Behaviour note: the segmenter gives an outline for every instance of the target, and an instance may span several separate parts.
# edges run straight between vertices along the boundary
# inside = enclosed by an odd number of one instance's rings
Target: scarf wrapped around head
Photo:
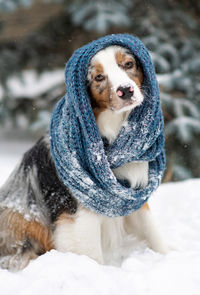
[[[66,81],[66,94],[58,103],[51,118],[50,133],[51,152],[57,171],[58,175],[62,181],[70,190],[75,197],[86,207],[96,212],[109,217],[125,216],[140,208],[148,199],[152,193],[160,184],[165,166],[164,141],[163,119],[160,102],[159,90],[154,68],[149,54],[143,43],[137,38],[127,34],[117,34],[115,35],[109,35],[94,41],[76,50],[66,65],[65,77]],[[88,67],[90,63],[91,58],[100,50],[112,45],[117,45],[122,46],[130,50],[134,56],[138,59],[143,69],[144,80],[142,85],[144,100],[140,106],[133,109],[127,121],[122,127],[115,141],[110,145],[105,145],[99,132],[91,106],[86,83]],[[116,179],[111,169],[119,167],[131,161],[149,161],[149,182],[147,187],[134,189],[126,186]]]

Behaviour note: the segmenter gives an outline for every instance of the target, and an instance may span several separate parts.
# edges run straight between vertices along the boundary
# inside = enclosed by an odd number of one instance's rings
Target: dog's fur
[[[26,266],[30,260],[53,248],[63,252],[70,251],[79,254],[87,255],[100,263],[104,263],[106,254],[113,251],[127,235],[135,235],[141,239],[145,239],[148,245],[154,250],[165,254],[167,250],[152,219],[151,213],[147,203],[140,209],[127,217],[109,218],[96,214],[83,207],[63,184],[58,177],[50,153],[48,135],[44,135],[24,156],[20,164],[15,170],[0,191],[0,267],[17,270]],[[117,46],[111,46],[99,52],[92,58],[88,72],[88,91],[90,95],[92,107],[101,136],[107,139],[110,144],[114,141],[121,127],[125,122],[131,110],[143,102],[142,86],[143,75],[142,70],[138,62],[127,49]],[[145,187],[148,182],[148,162],[142,162],[136,163],[132,162],[113,170],[117,178],[128,180],[132,187]]]

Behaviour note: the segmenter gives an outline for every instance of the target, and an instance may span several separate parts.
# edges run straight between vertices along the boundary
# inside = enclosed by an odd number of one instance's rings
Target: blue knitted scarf
[[[109,217],[125,216],[140,208],[147,200],[160,183],[165,166],[164,142],[163,119],[160,103],[159,90],[152,61],[146,48],[140,40],[128,34],[118,34],[114,35],[109,35],[92,42],[76,50],[66,65],[65,76],[67,93],[58,103],[53,113],[50,128],[50,133],[51,153],[59,176],[62,181],[70,190],[75,197],[86,207],[96,212]],[[92,57],[100,50],[111,45],[119,45],[129,49],[140,62],[143,69],[144,78],[142,87],[144,96],[144,100],[141,106],[135,108],[129,116],[128,121],[124,124],[115,141],[110,145],[106,145],[102,139],[92,110],[86,85],[87,71]],[[118,181],[114,175],[111,169],[119,167],[131,161],[149,161],[149,182],[147,187],[134,189]]]

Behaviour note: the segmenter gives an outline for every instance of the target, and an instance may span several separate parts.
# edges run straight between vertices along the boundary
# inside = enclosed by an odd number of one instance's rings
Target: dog
[[[114,251],[124,238],[130,235],[146,241],[148,246],[157,252],[166,253],[168,250],[154,221],[147,203],[140,209],[125,217],[108,218],[91,211],[83,206],[71,193],[69,189],[62,183],[57,174],[50,152],[49,134],[45,134],[30,150],[25,153],[20,163],[0,190],[0,267],[12,270],[23,269],[31,260],[52,249],[64,252],[70,251],[82,255],[87,255],[101,264],[105,263],[106,254]],[[142,104],[144,99],[142,87],[143,77],[143,72],[139,62],[125,47],[113,45],[99,51],[92,58],[88,69],[87,86],[93,112],[102,138],[106,138],[108,144],[112,144],[132,110]],[[112,170],[118,180],[127,180],[132,188],[145,187],[148,183],[148,162],[131,162]]]

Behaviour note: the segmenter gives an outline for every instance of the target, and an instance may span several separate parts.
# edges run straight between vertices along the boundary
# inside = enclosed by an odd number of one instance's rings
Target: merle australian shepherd
[[[147,203],[140,209],[126,217],[109,218],[90,211],[77,200],[59,178],[50,154],[49,139],[48,135],[44,135],[30,150],[25,153],[22,159],[0,191],[0,267],[15,270],[24,268],[30,260],[52,249],[64,252],[70,251],[82,255],[87,255],[100,263],[105,263],[106,253],[114,251],[121,242],[128,234],[146,241],[147,245],[155,251],[165,253],[167,249],[152,218],[150,209]],[[91,60],[88,72],[88,89],[92,107],[101,136],[107,139],[110,144],[114,141],[131,110],[143,102],[143,95],[141,85],[144,77],[139,63],[127,49],[119,46],[111,46],[98,52]],[[145,187],[148,182],[148,162],[131,162],[112,171],[118,179],[127,179],[133,187]]]

